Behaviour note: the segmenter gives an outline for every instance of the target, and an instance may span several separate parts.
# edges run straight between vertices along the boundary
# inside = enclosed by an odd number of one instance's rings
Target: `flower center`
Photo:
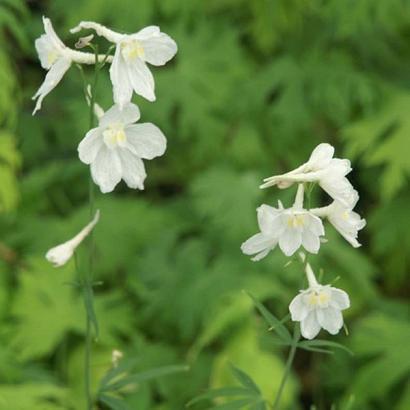
[[[127,140],[127,138],[122,124],[110,124],[104,132],[103,130],[103,138],[105,143],[108,147],[112,149],[116,147],[117,146],[124,146]]]
[[[328,304],[330,300],[330,296],[329,292],[325,291],[312,291],[308,296],[307,300],[308,304],[314,307],[326,307]]]
[[[50,66],[54,64],[54,63],[57,59],[59,55],[57,51],[56,50],[52,50],[47,53],[47,64]]]
[[[304,215],[292,215],[288,217],[287,222],[288,227],[293,228],[303,227],[305,223],[304,218],[305,220]]]
[[[130,61],[134,60],[138,57],[143,57],[145,53],[144,54],[144,49],[141,44],[138,40],[131,40],[129,41],[123,42],[121,45],[121,53],[123,57],[126,61]]]

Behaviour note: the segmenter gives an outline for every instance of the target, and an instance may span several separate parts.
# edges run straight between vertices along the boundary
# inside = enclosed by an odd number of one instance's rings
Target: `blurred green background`
[[[355,250],[327,225],[328,243],[311,260],[315,269],[324,268],[324,283],[340,276],[337,286],[350,292],[352,307],[344,314],[350,333],[331,338],[354,350],[353,358],[342,351],[329,356],[298,351],[293,373],[283,401],[283,409],[344,409],[361,410],[410,410],[409,295],[410,240],[409,220],[410,124],[410,2],[405,0],[185,0],[69,0],[40,1],[0,0],[0,321],[0,410],[82,409],[84,311],[79,294],[67,283],[74,278],[74,262],[55,270],[44,259],[45,250],[73,236],[87,221],[88,169],[77,157],[76,147],[89,127],[79,71],[73,66],[56,89],[45,99],[42,110],[33,118],[31,97],[45,78],[32,42],[43,32],[41,15],[50,17],[58,34],[71,47],[78,39],[67,31],[81,20],[93,20],[125,32],[135,32],[148,24],[157,24],[177,41],[180,52],[166,67],[153,68],[158,99],[154,104],[133,96],[142,111],[142,122],[153,122],[163,130],[169,140],[166,155],[147,163],[146,191],[129,190],[123,183],[111,194],[96,196],[102,216],[96,231],[96,277],[104,283],[95,291],[102,336],[94,346],[93,375],[95,382],[110,365],[112,349],[124,351],[124,360],[139,357],[139,369],[178,363],[190,363],[191,371],[135,386],[126,399],[132,410],[181,410],[189,400],[210,387],[233,385],[228,363],[235,364],[256,379],[266,397],[272,401],[283,372],[286,349],[280,348],[242,289],[250,291],[281,318],[300,285],[302,272],[296,263],[285,268],[286,258],[277,250],[259,263],[252,263],[239,249],[241,243],[257,231],[255,208],[261,203],[290,205],[294,191],[258,190],[262,177],[284,172],[303,162],[318,143],[327,141],[336,147],[337,156],[351,158],[354,170],[349,177],[361,195],[357,210],[369,221],[360,236],[363,247]],[[97,100],[106,110],[113,102],[107,67],[99,84]],[[330,199],[315,189],[314,203],[327,203]],[[208,408],[205,402],[194,410]]]

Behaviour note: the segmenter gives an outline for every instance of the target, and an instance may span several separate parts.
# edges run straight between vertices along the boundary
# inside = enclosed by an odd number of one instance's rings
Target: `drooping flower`
[[[81,52],[67,47],[56,34],[49,18],[43,17],[43,22],[45,33],[35,40],[35,45],[40,61],[42,67],[48,71],[43,83],[32,98],[37,100],[33,115],[41,108],[42,102],[45,96],[51,92],[59,83],[73,62],[80,64],[95,64],[95,56],[90,53]],[[98,56],[99,61],[106,56]],[[112,57],[108,57],[106,61],[112,61]]]
[[[303,209],[303,184],[299,185],[294,205],[286,210],[279,201],[278,209],[264,204],[257,209],[258,223],[261,232],[251,237],[241,245],[241,249],[244,254],[251,255],[255,255],[252,260],[257,261],[265,257],[278,244],[283,253],[287,256],[291,256],[302,246],[309,252],[314,253],[318,253],[320,246],[320,236],[324,236],[324,229],[321,219],[305,209]]]
[[[91,129],[80,143],[78,147],[79,157],[83,163],[91,165],[91,174],[94,181],[103,193],[111,192],[122,178],[130,188],[139,189],[144,189],[144,181],[146,177],[145,168],[142,159],[151,159],[163,155],[166,149],[166,138],[158,127],[150,123],[133,124],[140,119],[140,111],[136,105],[129,103],[120,110],[119,106],[115,105],[105,112],[99,120],[98,127]]]
[[[150,101],[155,101],[155,88],[154,79],[146,63],[156,66],[161,66],[165,64],[174,57],[177,51],[177,45],[173,39],[166,34],[160,31],[160,28],[156,26],[148,26],[136,33],[127,35],[115,32],[95,22],[82,22],[70,31],[77,32],[82,29],[91,29],[95,30],[97,34],[116,44],[116,48],[112,64],[110,70],[110,76],[113,86],[114,101],[121,107],[131,101],[133,91]]]
[[[334,152],[334,147],[326,143],[321,143],[313,151],[308,161],[294,170],[284,174],[265,178],[261,188],[265,188],[276,185],[280,188],[286,188],[295,183],[306,182],[317,182],[325,192],[327,192],[333,199],[338,201],[347,207],[350,207],[358,201],[358,194],[349,181],[346,176],[352,169],[349,160],[343,159],[333,158]]]
[[[42,101],[47,94],[60,82],[65,73],[70,67],[72,62],[68,55],[65,52],[65,46],[53,29],[51,22],[48,18],[43,17],[43,21],[45,33],[35,40],[35,47],[39,56],[42,67],[48,71],[45,80],[33,97],[33,99],[37,99],[36,105],[33,114],[41,108]]]
[[[315,215],[321,217],[326,217],[342,236],[355,248],[361,246],[357,239],[358,235],[358,231],[364,228],[366,224],[366,220],[361,218],[360,215],[352,210],[353,207],[347,207],[335,200],[333,203],[326,207],[318,208],[309,210]]]
[[[93,229],[98,222],[101,213],[97,210],[94,217],[91,222],[84,227],[76,236],[64,243],[50,249],[46,254],[46,259],[50,262],[56,267],[59,267],[67,263],[69,259],[73,256],[75,250],[85,238]]]
[[[311,268],[310,264],[306,264],[306,272],[309,284],[309,288],[301,291],[291,302],[289,308],[291,315],[291,319],[301,323],[301,333],[304,338],[309,339],[315,338],[319,332],[321,327],[333,335],[337,334],[343,326],[343,318],[342,311],[350,307],[350,301],[347,293],[340,289],[327,285],[322,285],[318,283]]]

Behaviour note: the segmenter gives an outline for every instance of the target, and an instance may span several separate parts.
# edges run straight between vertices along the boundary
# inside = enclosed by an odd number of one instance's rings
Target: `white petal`
[[[266,256],[269,251],[275,247],[277,243],[276,239],[265,235],[261,233],[257,233],[259,234],[254,235],[246,241],[241,245],[241,249],[244,254],[249,255],[259,254],[254,260],[259,260]],[[261,255],[258,253],[264,253]]]
[[[302,242],[301,232],[295,229],[287,228],[281,235],[279,239],[279,246],[280,248],[286,256],[292,256],[295,252],[300,246]]]
[[[121,54],[121,44],[117,45],[113,60],[110,69],[110,77],[113,87],[114,101],[122,107],[126,104],[130,102],[132,97],[132,87],[129,78],[126,63],[123,58]]]
[[[43,16],[43,22],[45,33],[54,44],[54,46],[60,49],[64,49],[65,47],[64,43],[61,40],[55,32],[50,19],[46,17]]]
[[[154,88],[155,88],[154,81],[152,74],[144,62],[139,58],[135,59],[127,64],[127,70],[129,77],[130,83],[135,92],[145,98],[149,101],[155,101],[155,97]]]
[[[163,65],[173,58],[177,51],[177,45],[173,39],[164,33],[161,33],[146,39],[140,41],[142,46],[144,50],[144,55],[143,57],[145,61],[156,66],[160,66]]]
[[[348,294],[344,291],[343,290],[331,287],[331,305],[340,310],[344,310],[350,307],[350,300]]]
[[[306,216],[308,229],[312,231],[315,234],[319,236],[324,235],[324,228],[322,220],[318,217],[309,212],[308,212]]]
[[[86,164],[91,164],[95,159],[99,150],[103,143],[103,139],[101,133],[101,128],[97,127],[99,128],[94,128],[89,131],[85,136],[78,146],[79,157],[82,162]]]
[[[328,166],[333,157],[334,153],[334,147],[329,144],[325,143],[321,143],[314,149],[308,161],[309,169],[313,171],[317,170],[322,169]]]
[[[133,151],[141,158],[150,159],[163,155],[166,149],[167,140],[161,130],[153,124],[149,123],[143,123],[126,127],[124,131],[125,131],[128,143],[132,146]]]
[[[304,301],[303,294],[298,294],[292,301],[289,306],[289,310],[291,314],[291,319],[294,321],[301,321],[305,319],[309,313],[309,308],[305,305]]]
[[[71,64],[71,61],[61,56],[52,66],[48,72],[43,83],[33,97],[33,99],[38,98],[35,108],[33,112],[33,116],[41,107],[42,101],[47,94],[58,85],[65,73],[69,68]]]
[[[284,228],[280,215],[282,215],[281,211],[273,207],[269,206],[265,204],[263,204],[257,208],[257,213],[258,223],[260,230],[266,234],[278,236],[282,233]]]
[[[160,28],[157,26],[148,26],[142,29],[138,32],[130,36],[138,40],[143,40],[148,39],[153,36],[159,35],[160,33]]]
[[[304,229],[302,233],[302,244],[303,246],[308,252],[316,254],[318,253],[320,247],[320,243],[319,236],[314,233],[308,229]]]
[[[119,123],[123,125],[126,125],[134,123],[138,121],[140,117],[140,111],[137,105],[130,103],[126,103],[122,108],[117,104],[113,105],[110,109],[106,111],[99,121],[99,125],[102,127],[106,127],[112,124]]]
[[[308,339],[312,339],[318,334],[320,330],[320,326],[316,317],[316,313],[313,309],[301,323],[301,333],[304,338]]]
[[[49,70],[54,62],[54,61],[49,58],[52,53],[57,53],[54,47],[49,38],[45,33],[35,40],[35,47],[39,57],[42,68]]]
[[[121,163],[116,150],[108,148],[103,144],[94,161],[91,165],[91,174],[94,181],[99,186],[102,193],[111,192],[120,181],[122,173],[121,167]]]
[[[121,162],[122,172],[122,178],[130,188],[144,190],[144,181],[146,177],[145,167],[142,160],[133,154],[127,149],[119,149],[119,157]]]
[[[69,259],[73,256],[74,250],[74,249],[71,245],[71,244],[64,243],[48,250],[48,251],[45,256],[48,261],[54,265],[54,267],[58,267],[62,266],[67,263]]]
[[[331,307],[321,309],[317,309],[316,312],[318,321],[321,327],[326,330],[332,335],[337,334],[343,325],[343,318],[342,313],[338,309]]]

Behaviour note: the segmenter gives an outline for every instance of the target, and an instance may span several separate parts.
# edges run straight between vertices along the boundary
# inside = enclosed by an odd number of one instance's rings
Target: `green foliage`
[[[359,236],[363,247],[355,250],[327,224],[328,243],[322,245],[320,256],[312,256],[312,265],[324,271],[323,281],[347,289],[353,306],[344,313],[350,335],[299,342],[295,369],[284,392],[283,409],[301,410],[316,403],[316,410],[376,410],[409,408],[410,390],[406,377],[410,366],[407,359],[410,233],[408,213],[410,76],[409,3],[401,0],[315,0],[307,2],[292,0],[263,0],[155,1],[71,0],[40,1],[4,0],[0,2],[0,283],[0,409],[83,409],[83,355],[84,309],[72,262],[60,270],[47,265],[43,256],[49,248],[72,237],[88,219],[88,167],[78,161],[76,147],[87,131],[88,117],[78,70],[72,68],[44,101],[42,110],[33,118],[31,98],[45,77],[32,44],[42,32],[41,15],[51,17],[61,38],[72,46],[78,38],[67,30],[82,20],[94,20],[124,32],[134,32],[146,25],[157,24],[177,41],[180,51],[166,67],[152,67],[156,83],[157,101],[151,104],[135,96],[145,122],[153,122],[163,130],[168,140],[167,154],[147,163],[146,191],[131,191],[121,184],[112,195],[97,195],[96,204],[103,216],[95,231],[96,254],[95,267],[95,307],[100,326],[98,340],[93,342],[93,385],[96,395],[104,375],[110,374],[112,349],[123,350],[125,363],[133,356],[139,361],[122,379],[188,361],[191,370],[154,379],[122,392],[104,391],[100,398],[102,408],[152,410],[180,410],[201,392],[206,392],[191,408],[264,408],[264,400],[272,402],[284,370],[283,355],[290,342],[288,303],[303,285],[300,264],[294,263],[285,268],[286,260],[277,250],[257,264],[239,252],[240,244],[258,230],[255,209],[261,202],[274,205],[279,198],[290,205],[293,192],[260,191],[258,186],[263,177],[288,170],[304,161],[318,142],[331,142],[338,156],[351,158],[354,171],[349,176],[360,193],[358,210],[369,222]],[[96,99],[106,110],[112,103],[112,90],[107,71],[101,77]],[[348,343],[354,357],[341,349]],[[241,369],[232,374],[229,362]],[[312,202],[318,201],[318,190],[313,191]],[[83,267],[84,255],[80,250],[79,261]],[[261,391],[253,389],[249,376]],[[254,302],[242,290],[254,295]]]

